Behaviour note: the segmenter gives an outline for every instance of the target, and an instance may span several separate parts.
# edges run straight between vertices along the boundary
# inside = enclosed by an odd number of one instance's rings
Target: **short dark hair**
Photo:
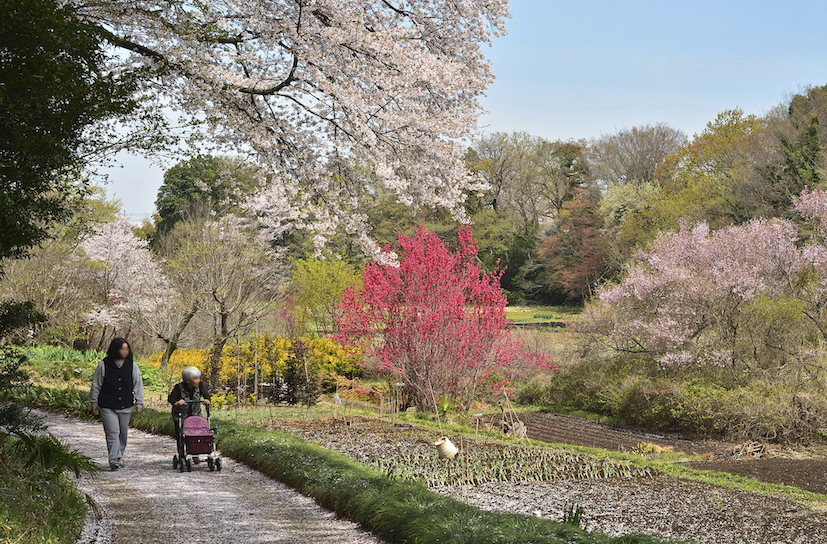
[[[111,342],[107,351],[107,358],[111,360],[117,360],[120,356],[119,352],[122,346],[126,344],[129,349],[127,359],[133,359],[133,354],[131,348],[131,346],[124,338],[116,337]]]

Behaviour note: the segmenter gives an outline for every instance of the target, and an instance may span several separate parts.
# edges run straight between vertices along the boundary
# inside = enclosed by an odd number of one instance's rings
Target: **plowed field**
[[[519,413],[520,420],[525,424],[529,438],[546,442],[579,445],[617,451],[631,451],[639,444],[645,442],[664,447],[671,447],[675,450],[695,455],[713,453],[727,446],[720,442],[704,440],[695,440],[676,435],[646,432],[601,422],[582,417],[541,412]],[[488,418],[489,423],[499,427],[500,414]]]

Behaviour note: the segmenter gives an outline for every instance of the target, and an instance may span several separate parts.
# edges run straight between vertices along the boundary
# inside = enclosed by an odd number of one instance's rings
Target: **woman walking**
[[[142,412],[144,400],[144,392],[142,379],[139,368],[133,359],[131,348],[124,338],[114,338],[110,344],[106,356],[98,365],[94,375],[90,393],[91,410],[95,415],[100,414],[105,432],[110,469],[117,470],[124,466],[123,457],[127,442],[127,432],[134,405],[138,414]]]

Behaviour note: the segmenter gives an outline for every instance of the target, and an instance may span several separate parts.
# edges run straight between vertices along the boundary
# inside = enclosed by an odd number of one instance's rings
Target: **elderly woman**
[[[182,369],[182,382],[178,383],[172,390],[168,396],[168,401],[172,406],[172,416],[175,424],[176,436],[179,434],[179,416],[183,418],[201,415],[201,402],[209,406],[211,396],[201,379],[201,371],[196,367],[192,366],[188,366]]]
[[[124,338],[114,338],[110,344],[106,357],[97,365],[90,392],[91,411],[95,414],[100,414],[106,438],[110,468],[115,471],[124,466],[123,457],[127,443],[127,434],[132,412],[135,405],[137,414],[142,412],[144,400],[144,389],[140,371],[133,359],[131,348]]]

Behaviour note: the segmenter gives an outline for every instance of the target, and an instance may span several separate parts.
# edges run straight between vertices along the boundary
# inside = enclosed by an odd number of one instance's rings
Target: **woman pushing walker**
[[[100,414],[105,432],[110,469],[117,470],[124,466],[123,457],[127,442],[128,427],[134,406],[138,414],[143,411],[144,397],[144,388],[139,368],[133,359],[131,348],[124,338],[114,338],[110,344],[106,356],[98,365],[94,375],[90,393],[91,411],[95,414]]]

